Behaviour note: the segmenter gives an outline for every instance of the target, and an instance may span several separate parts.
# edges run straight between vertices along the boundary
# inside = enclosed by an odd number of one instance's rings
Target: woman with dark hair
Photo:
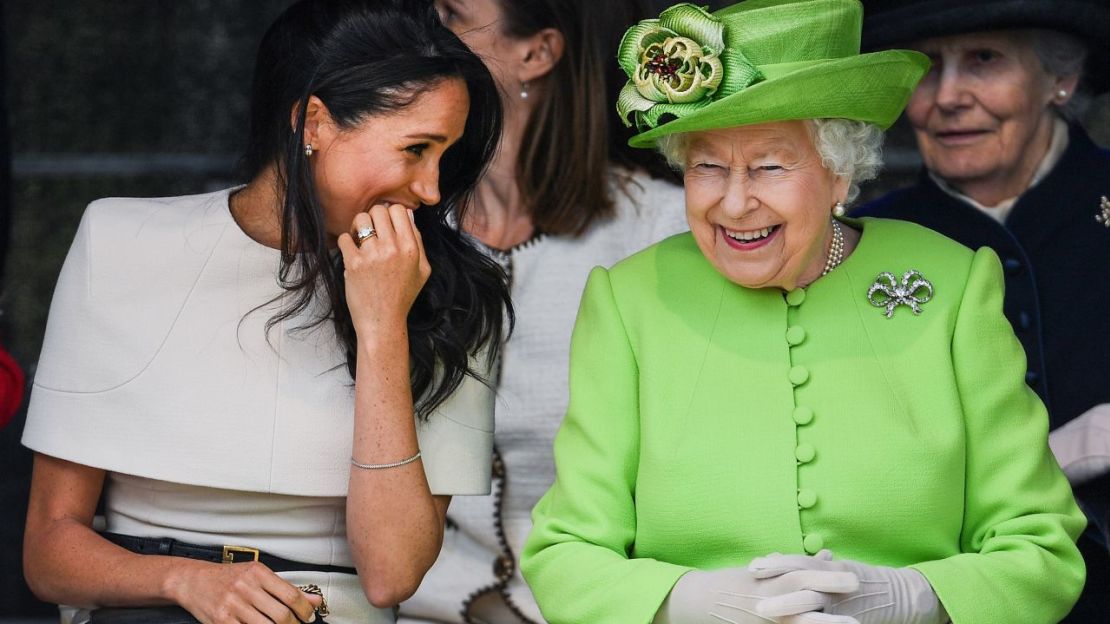
[[[470,192],[494,150],[502,119],[495,84],[482,62],[439,22],[431,3],[417,0],[305,0],[290,7],[264,35],[256,65],[245,187],[174,199],[101,199],[87,210],[57,286],[23,442],[37,452],[24,550],[25,576],[39,598],[79,608],[65,612],[65,621],[305,622],[325,613],[329,622],[392,622],[394,606],[413,592],[438,554],[450,495],[488,493],[492,431],[492,393],[483,377],[496,356],[506,318],[507,292],[503,272],[448,224],[448,214],[464,214]],[[93,514],[103,491],[106,532],[93,532]]]
[[[506,119],[499,151],[460,224],[510,271],[516,324],[502,355],[498,386],[494,496],[454,501],[450,517],[456,527],[445,535],[444,551],[414,598],[402,605],[402,620],[445,622],[473,621],[500,622],[540,621],[540,614],[514,563],[529,529],[531,508],[555,478],[550,445],[566,408],[570,336],[577,307],[590,268],[608,265],[684,228],[681,188],[669,182],[675,178],[658,156],[626,146],[631,134],[613,119],[617,93],[625,78],[614,59],[623,29],[650,13],[645,0],[614,0],[600,4],[584,0],[436,0],[444,22],[486,62],[500,87]]]

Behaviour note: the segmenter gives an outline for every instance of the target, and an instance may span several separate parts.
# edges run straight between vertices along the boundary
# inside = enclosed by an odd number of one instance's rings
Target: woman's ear
[[[851,178],[843,175],[836,175],[833,182],[834,196],[838,202],[846,203],[849,191],[851,187]]]
[[[311,95],[308,100],[305,111],[304,132],[304,141],[306,145],[312,144],[315,149],[321,149],[322,143],[321,130],[326,127],[331,127],[332,119],[326,105],[317,96]],[[290,124],[295,133],[298,119],[299,105],[295,105],[291,112]]]
[[[549,74],[562,58],[565,50],[565,39],[561,31],[553,28],[545,28],[522,40],[524,44],[523,58],[518,71],[518,79],[522,82],[529,82],[537,80]]]
[[[1059,76],[1055,78],[1053,86],[1053,103],[1059,106],[1065,105],[1074,95],[1079,83],[1079,75],[1070,75],[1068,76]]]

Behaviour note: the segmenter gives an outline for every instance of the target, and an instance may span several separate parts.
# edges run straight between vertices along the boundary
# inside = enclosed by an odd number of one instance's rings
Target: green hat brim
[[[922,53],[906,50],[889,50],[842,58],[817,61],[784,74],[770,77],[685,115],[634,136],[629,140],[630,147],[653,148],[659,139],[670,134],[729,128],[768,122],[826,118],[842,118],[872,123],[885,130],[898,118],[921,77],[928,71],[931,62]]]

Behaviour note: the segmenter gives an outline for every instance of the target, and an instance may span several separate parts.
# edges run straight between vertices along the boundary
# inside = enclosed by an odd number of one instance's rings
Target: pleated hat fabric
[[[633,147],[651,147],[663,136],[676,133],[727,128],[774,121],[823,118],[843,118],[873,123],[885,129],[896,120],[930,63],[924,55],[904,49],[859,54],[863,7],[858,0],[746,0],[711,14],[686,3],[665,10],[657,20],[645,20],[627,31],[618,57],[629,78],[618,109],[626,123],[642,130],[629,141]]]

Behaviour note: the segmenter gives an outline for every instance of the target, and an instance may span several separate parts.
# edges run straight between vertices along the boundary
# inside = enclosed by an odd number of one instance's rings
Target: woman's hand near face
[[[411,306],[430,275],[431,268],[424,251],[421,235],[415,225],[412,210],[398,204],[388,206],[376,205],[367,213],[359,213],[352,222],[352,232],[371,227],[375,234],[357,246],[351,233],[340,235],[338,242],[344,261],[347,304],[351,312],[353,323],[357,333],[404,324]]]
[[[375,233],[357,246],[351,232],[339,236],[338,244],[344,258],[347,302],[358,338],[358,352],[355,379],[355,411],[352,459],[365,464],[386,464],[410,458],[419,450],[411,392],[407,321],[408,312],[431,272],[420,234],[415,225],[412,210],[398,204],[376,206],[352,219],[352,234],[371,227]],[[347,520],[348,542],[365,593],[374,607],[391,608],[413,594],[424,575],[438,557],[449,497],[431,495],[420,461],[379,469],[353,468],[348,488]]]

